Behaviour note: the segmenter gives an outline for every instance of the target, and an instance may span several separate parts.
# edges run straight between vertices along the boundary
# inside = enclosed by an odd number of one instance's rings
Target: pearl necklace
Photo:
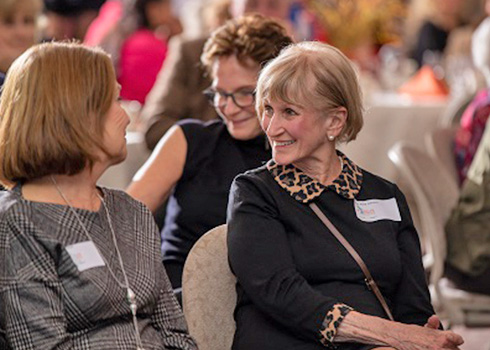
[[[119,286],[126,290],[126,296],[132,316],[135,336],[136,343],[137,345],[136,350],[144,350],[142,343],[137,321],[137,312],[136,295],[132,289],[130,288],[128,278],[124,266],[121,254],[117,243],[117,239],[112,225],[112,221],[110,217],[109,211],[102,197],[97,192],[97,196],[100,200],[105,212],[113,241],[123,276],[124,280],[124,283],[119,280],[110,266],[104,256],[96,246],[94,241],[77,213],[60,188],[57,182],[53,176],[51,176],[51,180],[59,194],[70,209],[71,212],[73,213],[88,239],[93,243],[104,262],[108,270]]]

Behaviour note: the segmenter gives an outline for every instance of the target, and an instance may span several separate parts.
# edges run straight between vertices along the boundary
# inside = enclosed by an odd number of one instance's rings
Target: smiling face
[[[246,66],[238,61],[236,57],[232,56],[225,56],[217,58],[212,68],[212,76],[214,77],[212,85],[212,89],[218,92],[225,93],[237,93],[244,92],[249,93],[255,90],[259,69],[258,64],[251,62]],[[225,106],[221,108],[216,108],[217,112],[224,121],[231,136],[236,139],[241,140],[249,140],[261,134],[261,129],[253,103],[248,107],[243,108],[236,105],[233,101],[231,97],[227,97]]]
[[[335,150],[335,141],[329,140],[328,136],[338,137],[345,123],[346,117],[346,112],[345,108],[336,109],[329,112],[322,112],[309,108],[278,100],[272,101],[265,101],[263,111],[261,117],[261,125],[268,138],[272,148],[272,156],[275,162],[280,165],[294,164],[300,168],[308,167],[309,163],[313,162],[326,160]]]
[[[33,9],[30,3],[26,1],[19,1],[14,6],[13,11],[9,14],[0,14],[0,71],[6,72],[14,60],[35,43],[36,25],[37,8]]]
[[[103,145],[109,154],[105,156],[108,157],[111,165],[122,162],[126,157],[127,153],[126,140],[126,129],[130,121],[129,117],[124,109],[120,105],[119,97],[117,96],[112,103],[110,108],[105,118],[103,136]],[[119,93],[119,87],[116,91]]]

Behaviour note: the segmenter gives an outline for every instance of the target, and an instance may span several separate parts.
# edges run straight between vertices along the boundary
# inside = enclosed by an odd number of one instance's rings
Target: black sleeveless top
[[[200,237],[209,230],[226,222],[226,211],[230,186],[235,176],[246,171],[263,165],[271,156],[270,148],[266,143],[266,137],[262,135],[250,140],[243,141],[237,140],[231,137],[224,123],[220,119],[207,122],[189,119],[176,123],[183,129],[188,145],[185,167],[182,175],[169,199],[165,221],[162,233],[162,246],[163,260],[174,288],[180,287],[183,264],[191,248]]]

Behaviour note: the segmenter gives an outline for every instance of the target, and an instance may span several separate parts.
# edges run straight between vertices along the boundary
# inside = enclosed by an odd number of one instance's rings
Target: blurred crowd
[[[57,229],[59,243],[73,258],[79,271],[106,264],[114,282],[97,295],[108,310],[125,299],[128,305],[121,313],[96,315],[96,324],[109,335],[132,334],[128,344],[191,350],[197,349],[188,332],[179,306],[185,260],[200,236],[220,225],[228,223],[228,260],[238,281],[237,328],[233,349],[252,349],[269,340],[282,349],[296,340],[307,344],[320,340],[327,347],[335,341],[394,345],[392,340],[379,343],[375,336],[401,340],[399,349],[424,349],[439,339],[441,349],[457,349],[464,339],[454,333],[442,331],[430,301],[417,233],[406,200],[397,186],[362,169],[335,147],[354,140],[363,126],[364,106],[373,91],[406,94],[422,99],[464,95],[467,99],[460,113],[451,123],[459,128],[451,145],[459,180],[460,199],[447,222],[447,274],[460,289],[490,295],[490,265],[490,128],[486,129],[490,109],[490,0],[0,0],[0,181],[9,191],[0,191],[0,215],[11,223],[0,226],[1,287],[15,312],[0,314],[11,323],[0,334],[0,341],[32,348],[36,342],[65,341],[65,328],[55,338],[42,329],[63,329],[49,322],[75,314],[63,291],[50,294],[51,282],[43,280],[41,292],[24,293],[22,283],[8,284],[22,274],[24,263],[32,258],[32,265],[57,281],[67,277],[49,265],[65,267],[53,258],[61,249],[29,226],[33,212],[43,233]],[[389,307],[373,281],[363,262],[342,242],[366,276],[360,277],[357,264],[346,269],[343,260],[332,259],[338,251],[318,233],[325,228],[302,206],[307,203],[316,214],[317,203],[326,208],[369,258],[379,279],[382,292],[388,291]],[[127,158],[127,130],[137,131],[152,152],[124,192],[97,186],[104,171]],[[74,319],[81,345],[86,337],[96,345],[109,342],[105,334]],[[117,277],[104,257],[105,230],[111,234],[121,276]],[[76,274],[73,296],[83,306],[92,293],[76,285],[92,286]],[[80,253],[100,254],[98,265],[86,267]],[[35,237],[28,243],[9,239],[17,235],[17,226]],[[90,245],[79,248],[76,234],[81,228]],[[374,340],[363,339],[357,329],[368,329]],[[337,293],[357,307],[334,301]],[[328,310],[319,328],[317,312]],[[319,215],[320,219],[333,234],[332,223]],[[382,317],[401,322],[395,328]],[[424,325],[403,329],[402,323]],[[66,315],[54,316],[67,305]],[[346,327],[338,328],[345,317]],[[121,252],[116,237],[121,237]]]
[[[204,38],[226,20],[243,12],[244,0],[231,5],[229,0],[53,0],[0,0],[0,73],[3,78],[13,60],[35,42],[54,40],[79,40],[90,46],[100,46],[111,54],[122,89],[122,99],[144,104],[164,62],[179,46],[170,42],[193,38]],[[381,83],[383,88],[393,88],[392,84],[383,80],[384,71],[394,72],[407,77],[424,64],[441,67],[448,67],[448,79],[457,80],[455,73],[472,66],[470,51],[470,35],[486,15],[485,0],[410,0],[379,0],[375,2],[362,0],[303,0],[285,1],[284,13],[273,14],[280,1],[257,1],[257,11],[283,19],[296,41],[309,40],[320,40],[336,46],[358,63],[361,69],[374,75]],[[469,85],[481,84],[482,80],[477,77]]]

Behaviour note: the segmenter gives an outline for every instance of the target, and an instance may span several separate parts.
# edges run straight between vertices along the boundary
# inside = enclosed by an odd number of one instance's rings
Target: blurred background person
[[[465,181],[467,174],[486,128],[488,118],[490,114],[490,17],[487,17],[480,25],[473,35],[472,46],[472,52],[473,62],[475,66],[482,74],[485,78],[487,87],[478,92],[478,93],[465,110],[461,118],[460,125],[455,137],[454,151],[455,157],[455,162],[461,185]]]
[[[207,122],[196,120],[181,120],[165,134],[146,163],[135,176],[127,191],[130,195],[146,204],[153,212],[170,196],[162,236],[163,262],[175,290],[180,295],[182,273],[185,260],[194,243],[207,231],[225,222],[229,188],[234,177],[240,173],[261,165],[270,158],[270,148],[261,130],[254,106],[254,94],[258,72],[265,63],[277,55],[282,48],[292,43],[292,39],[283,27],[271,19],[256,15],[247,15],[227,22],[212,33],[205,46],[201,60],[213,81],[206,94],[221,119]]]
[[[122,0],[107,0],[101,7],[97,16],[91,23],[87,30],[86,34],[84,38],[83,43],[89,46],[99,46],[104,38],[116,27],[122,16],[123,8],[123,4]]]
[[[457,168],[461,186],[460,197],[447,222],[446,227],[447,240],[446,275],[458,288],[472,292],[490,295],[490,145],[490,129],[489,125],[490,107],[490,17],[487,17],[476,30],[472,39],[472,51],[474,64],[481,71],[487,82],[487,87],[478,93],[464,112],[454,142],[455,163]]]
[[[44,30],[44,40],[53,40],[75,39],[82,41],[92,21],[97,17],[99,10],[106,0],[44,0],[45,9],[46,23]]]
[[[11,189],[0,194],[0,329],[0,347],[3,339],[6,344],[2,349],[132,349],[164,349],[197,350],[196,345],[188,334],[183,314],[175,298],[161,261],[159,232],[148,209],[121,191],[97,187],[97,181],[109,167],[123,161],[127,153],[125,135],[129,119],[119,103],[119,91],[110,57],[102,50],[71,43],[54,43],[35,45],[14,62],[5,83],[5,89],[0,101],[0,180]]]
[[[164,134],[176,121],[186,118],[193,118],[206,121],[217,118],[216,112],[210,107],[202,93],[210,84],[209,77],[204,76],[205,71],[199,66],[199,58],[208,35],[204,34],[201,38],[187,39],[183,37],[176,37],[174,42],[170,44],[169,55],[159,74],[156,82],[149,94],[144,107],[141,113],[141,117],[146,125],[145,140],[149,149],[153,149]],[[291,0],[230,0],[230,14],[236,17],[246,13],[254,12],[288,22]],[[226,19],[226,15],[222,15],[221,0],[217,1],[215,9],[216,18]],[[213,24],[209,22],[210,30]],[[219,25],[219,20],[214,22]]]
[[[39,25],[38,21],[42,8],[42,4],[41,0],[0,0],[0,93],[7,71],[15,59],[40,39],[39,34]]]
[[[481,4],[482,0],[412,0],[409,4],[409,9],[406,22],[405,31],[405,41],[406,49],[410,57],[414,59],[419,67],[426,63],[430,64],[439,63],[448,45],[453,46],[449,40],[450,34],[457,28],[465,24],[481,19],[483,13]]]
[[[168,49],[167,43],[170,37],[183,31],[180,24],[173,14],[171,0],[122,0],[122,17],[117,26],[102,39],[100,46],[110,53],[116,68],[118,81],[121,85],[121,98],[125,100],[135,100],[143,104],[156,79],[158,73],[166,57]]]

